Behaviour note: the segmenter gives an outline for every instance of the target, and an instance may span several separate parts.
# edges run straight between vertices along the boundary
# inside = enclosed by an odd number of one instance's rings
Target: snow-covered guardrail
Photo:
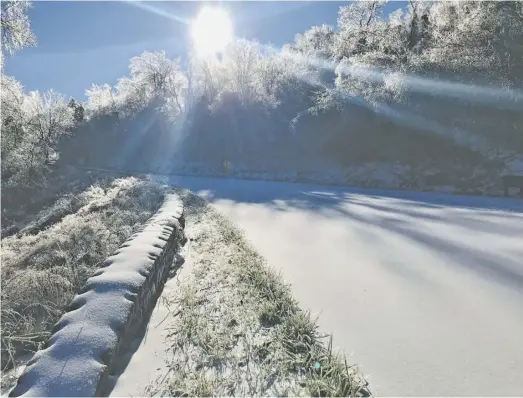
[[[152,308],[175,260],[175,256],[185,242],[182,200],[175,194],[168,194],[161,209],[150,219],[140,231],[129,238],[113,255],[106,259],[103,267],[87,280],[86,284],[72,302],[68,310],[55,325],[52,335],[45,348],[37,352],[29,362],[9,396],[99,396],[105,393],[115,369],[115,360],[136,336],[149,312]]]

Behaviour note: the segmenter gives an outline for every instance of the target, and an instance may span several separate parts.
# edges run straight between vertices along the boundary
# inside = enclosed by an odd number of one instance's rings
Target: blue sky
[[[164,50],[171,56],[184,56],[188,32],[186,24],[123,2],[111,1],[55,1],[35,1],[29,12],[32,28],[38,40],[38,46],[24,50],[6,60],[6,73],[15,77],[29,90],[47,90],[52,88],[69,96],[84,100],[84,91],[94,83],[104,83],[115,84],[118,78],[127,74],[129,59],[146,51]],[[348,2],[213,2],[214,6],[220,4],[228,9],[234,23],[235,35],[279,46],[292,41],[296,33],[300,33],[315,25],[326,23],[335,26],[338,8]],[[186,21],[193,19],[204,2],[147,2],[152,6]],[[403,6],[399,1],[387,4],[387,12]]]

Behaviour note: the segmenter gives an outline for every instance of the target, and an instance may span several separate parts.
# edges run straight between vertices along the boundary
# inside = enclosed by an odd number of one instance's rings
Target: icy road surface
[[[215,207],[245,230],[249,239],[274,268],[280,270],[302,306],[318,316],[321,329],[334,334],[334,344],[351,355],[351,362],[359,364],[369,381],[373,394],[391,396],[414,395],[469,395],[480,396],[523,395],[523,199],[488,198],[344,188],[298,184],[187,177],[169,177],[163,180],[191,189],[209,200]]]

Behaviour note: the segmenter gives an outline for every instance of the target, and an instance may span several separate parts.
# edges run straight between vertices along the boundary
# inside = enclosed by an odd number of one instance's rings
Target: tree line
[[[340,7],[336,26],[321,25],[297,35],[294,42],[279,48],[245,40],[234,41],[219,58],[200,59],[189,54],[182,59],[170,59],[165,52],[146,52],[129,60],[129,75],[120,78],[115,85],[93,85],[87,89],[85,102],[70,100],[55,92],[25,92],[20,83],[2,73],[2,191],[28,187],[44,180],[47,169],[61,159],[72,159],[90,142],[85,156],[108,153],[109,130],[115,131],[113,152],[127,140],[126,146],[151,147],[148,156],[162,150],[163,163],[200,161],[214,167],[226,161],[248,164],[261,168],[271,164],[313,166],[312,158],[343,164],[371,161],[398,162],[423,162],[441,167],[453,162],[499,167],[523,151],[523,2],[411,1],[407,7],[388,14],[383,11],[387,1],[359,1]],[[36,42],[27,17],[28,2],[2,2],[2,58]],[[175,147],[166,149],[166,140]]]

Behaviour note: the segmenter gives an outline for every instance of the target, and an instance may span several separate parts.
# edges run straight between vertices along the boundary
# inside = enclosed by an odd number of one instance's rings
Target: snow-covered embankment
[[[183,209],[182,202],[176,194],[169,194],[160,210],[147,223],[142,230],[135,234],[104,262],[104,266],[90,278],[71,304],[69,309],[55,325],[52,336],[44,349],[38,351],[28,363],[15,388],[11,391],[10,396],[99,396],[107,392],[115,369],[116,359],[134,337],[153,306],[175,260],[181,245],[185,244]]]

